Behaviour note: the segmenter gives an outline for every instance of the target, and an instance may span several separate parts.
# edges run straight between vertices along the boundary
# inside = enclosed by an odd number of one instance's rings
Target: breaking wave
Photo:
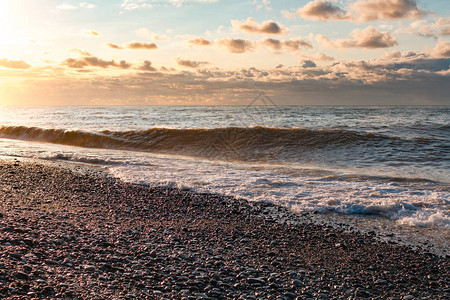
[[[320,130],[296,128],[292,129],[261,127],[234,127],[210,129],[180,129],[154,128],[146,130],[89,132],[79,130],[49,129],[21,126],[0,126],[0,137],[4,138],[17,139],[91,148],[126,150],[231,160],[254,161],[299,161],[312,160],[321,153],[333,150],[338,158],[340,152],[345,156],[371,160],[384,160],[388,158],[397,162],[402,161],[402,152],[405,156],[405,161],[409,160],[412,152],[416,161],[422,160],[429,162],[434,160],[439,161],[446,160],[448,155],[446,147],[439,147],[439,142],[431,139],[413,139],[409,140],[385,135],[358,131],[335,129]]]

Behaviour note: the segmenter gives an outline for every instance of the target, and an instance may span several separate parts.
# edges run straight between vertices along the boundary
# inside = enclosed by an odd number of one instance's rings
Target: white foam
[[[270,165],[234,163],[125,151],[91,149],[21,141],[0,140],[0,146],[4,149],[3,155],[83,162],[107,166],[112,174],[125,181],[136,183],[181,188],[190,188],[199,192],[217,193],[235,196],[253,201],[268,201],[285,206],[297,211],[309,210],[338,212],[345,214],[359,214],[386,217],[405,225],[449,229],[450,201],[450,193],[447,187],[431,183],[408,181],[392,181],[364,176],[348,176],[335,171],[325,170],[311,166],[307,168],[294,165]]]
[[[448,214],[447,215],[442,211],[420,211],[411,216],[399,218],[398,221],[401,224],[413,226],[424,227],[438,227],[450,230],[450,218]]]

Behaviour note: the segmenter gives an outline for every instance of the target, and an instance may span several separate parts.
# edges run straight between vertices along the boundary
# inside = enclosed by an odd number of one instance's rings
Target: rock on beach
[[[310,222],[308,213],[302,214],[303,222],[280,222],[266,211],[276,207],[269,203],[251,203],[230,197],[206,194],[197,194],[190,191],[129,184],[110,177],[98,171],[45,165],[41,163],[30,163],[2,161],[0,165],[0,283],[0,299],[288,299],[362,299],[450,299],[449,258],[435,255],[422,250],[375,240],[372,235],[328,227]]]

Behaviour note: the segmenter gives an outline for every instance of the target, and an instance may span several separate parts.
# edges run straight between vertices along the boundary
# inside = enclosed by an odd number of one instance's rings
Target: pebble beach
[[[287,299],[450,299],[450,267],[448,255],[440,256],[424,250],[377,239],[374,233],[364,233],[312,222],[313,213],[308,212],[296,214],[270,203],[245,201],[240,199],[212,194],[200,194],[187,190],[155,187],[126,183],[105,174],[100,170],[52,165],[36,162],[5,160],[0,162],[0,299]]]

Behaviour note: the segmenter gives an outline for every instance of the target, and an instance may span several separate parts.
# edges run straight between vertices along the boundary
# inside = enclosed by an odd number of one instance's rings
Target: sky
[[[450,105],[450,0],[278,0],[110,0],[106,1],[46,0],[0,0],[0,105],[246,105],[262,92],[279,105]]]

